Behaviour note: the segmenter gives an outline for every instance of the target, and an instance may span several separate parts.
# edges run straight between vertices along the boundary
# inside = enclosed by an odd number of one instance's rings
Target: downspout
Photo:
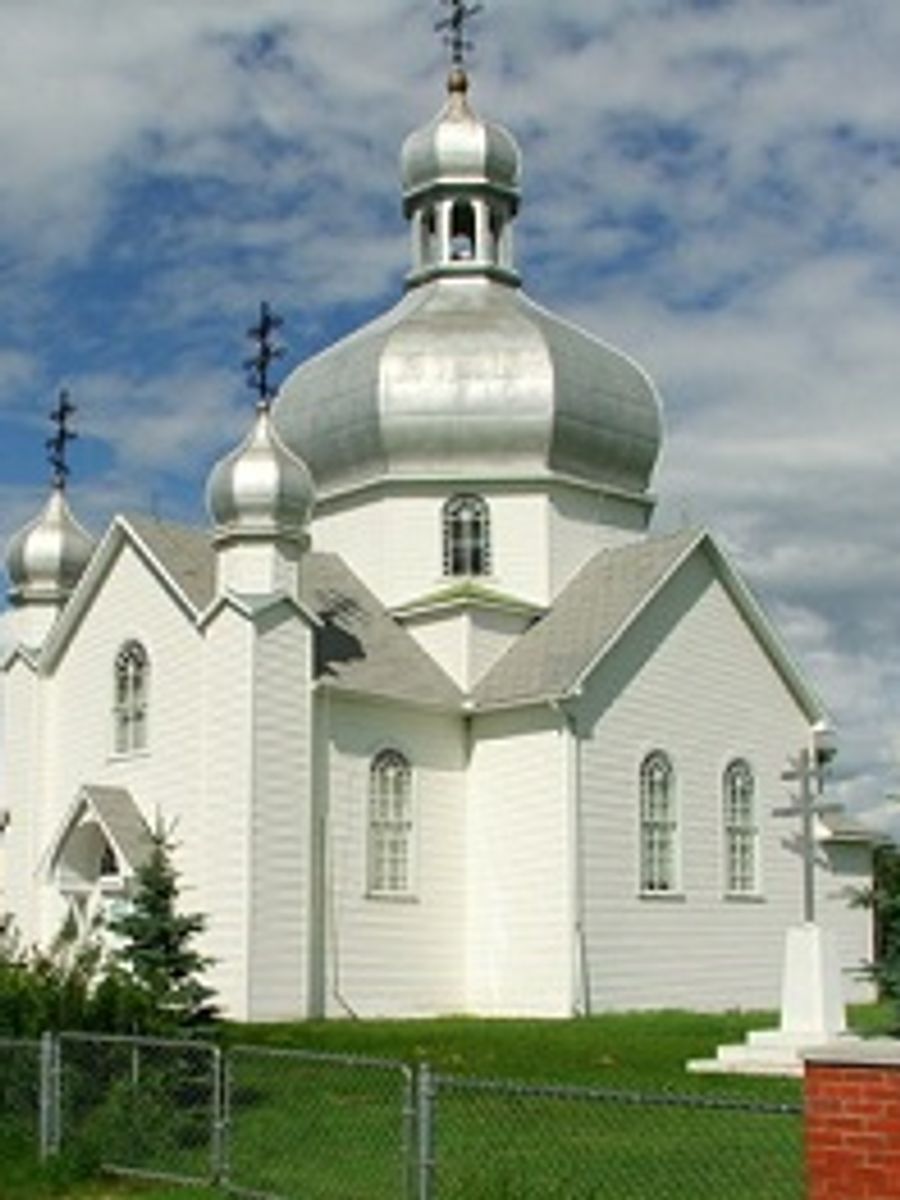
[[[325,994],[329,989],[333,1001],[350,1017],[356,1019],[359,1015],[344,995],[341,983],[341,956],[338,897],[336,893],[334,851],[330,822],[331,742],[331,699],[328,688],[315,688],[317,707],[316,733],[318,770],[314,797],[316,849],[317,911],[314,918],[319,932],[319,941],[314,968],[315,985],[322,1010],[321,1016],[326,1016]]]
[[[562,718],[566,732],[566,772],[569,839],[572,850],[571,906],[572,916],[572,945],[573,953],[572,976],[573,1011],[576,1016],[591,1016],[591,989],[587,939],[585,887],[585,858],[583,805],[582,746],[577,707],[566,707],[568,699],[576,706],[581,697],[580,691],[551,702]]]

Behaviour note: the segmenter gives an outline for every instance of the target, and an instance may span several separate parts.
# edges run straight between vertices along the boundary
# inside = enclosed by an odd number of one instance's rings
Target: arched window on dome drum
[[[371,764],[369,778],[368,815],[368,894],[377,896],[408,895],[412,891],[413,845],[412,772],[408,760],[398,751],[391,749],[379,752]]]
[[[723,776],[723,817],[726,894],[754,894],[758,889],[758,824],[757,820],[754,775],[749,765],[744,759],[736,759],[727,766]]]
[[[665,753],[657,750],[648,755],[643,761],[640,772],[640,890],[646,894],[673,893],[677,889],[678,851],[678,822],[675,789],[675,775],[671,761]]]
[[[443,554],[444,574],[448,576],[478,576],[490,574],[491,569],[491,537],[489,508],[484,499],[476,495],[457,495],[448,500],[443,509]]]
[[[145,749],[147,745],[148,723],[148,699],[150,666],[147,652],[139,642],[132,640],[124,644],[116,657],[114,676],[114,721],[115,729],[114,744],[117,753],[125,754]]]
[[[451,214],[451,258],[455,261],[471,260],[475,256],[476,234],[476,223],[473,205],[468,201],[458,200],[454,202]]]

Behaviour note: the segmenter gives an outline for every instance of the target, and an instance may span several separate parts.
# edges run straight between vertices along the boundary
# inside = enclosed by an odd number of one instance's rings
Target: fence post
[[[40,1159],[43,1163],[59,1152],[61,1132],[60,1123],[60,1060],[58,1039],[50,1032],[43,1032],[40,1044],[40,1113],[39,1132],[40,1144],[39,1149]]]
[[[421,1063],[418,1072],[416,1085],[417,1147],[417,1200],[431,1200],[434,1195],[435,1147],[434,1112],[434,1103],[436,1091],[430,1066],[426,1063]]]

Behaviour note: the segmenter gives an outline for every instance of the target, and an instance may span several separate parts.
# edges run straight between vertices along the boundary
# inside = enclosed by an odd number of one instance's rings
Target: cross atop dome
[[[57,407],[49,413],[50,419],[57,427],[56,432],[45,441],[48,462],[52,469],[52,486],[59,491],[64,490],[70,470],[67,460],[67,444],[78,437],[77,433],[69,427],[69,420],[77,410],[76,406],[70,402],[70,394],[67,389],[62,389],[58,395]]]
[[[259,321],[247,330],[247,335],[256,345],[256,353],[243,364],[248,373],[247,384],[258,393],[257,408],[268,411],[278,389],[272,385],[269,378],[269,371],[274,361],[283,356],[285,348],[276,344],[273,340],[274,333],[283,326],[283,318],[274,313],[266,301],[261,301]]]
[[[435,24],[436,32],[442,33],[444,43],[451,51],[451,65],[459,71],[465,67],[465,55],[473,50],[474,46],[467,36],[467,26],[469,21],[483,10],[483,3],[470,4],[465,0],[441,0],[442,4],[451,8],[450,14]]]

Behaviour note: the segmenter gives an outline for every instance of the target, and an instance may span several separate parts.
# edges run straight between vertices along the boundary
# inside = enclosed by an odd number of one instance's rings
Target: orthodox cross
[[[468,21],[483,10],[482,3],[470,4],[465,0],[442,0],[443,4],[451,7],[450,15],[435,23],[435,31],[445,33],[444,42],[451,49],[452,63],[455,67],[463,67],[466,53],[473,49],[473,44],[466,38],[466,29]]]
[[[268,408],[278,389],[270,385],[269,372],[272,363],[284,355],[284,348],[273,341],[273,334],[283,326],[283,319],[272,311],[267,302],[263,301],[260,306],[260,316],[257,324],[248,329],[247,335],[256,345],[256,353],[243,364],[248,373],[247,384],[258,393],[258,403],[261,408]]]
[[[63,388],[59,393],[57,406],[49,415],[51,421],[58,427],[54,435],[46,439],[47,459],[53,471],[52,479],[53,487],[64,491],[70,470],[67,460],[67,445],[79,436],[69,426],[69,419],[77,411],[76,406],[71,403],[69,391]]]
[[[803,870],[804,923],[815,922],[815,880],[814,875],[816,844],[815,837],[815,817],[844,810],[842,804],[821,801],[823,785],[823,767],[814,752],[805,747],[796,758],[790,760],[787,768],[782,774],[782,780],[799,784],[799,794],[795,796],[792,805],[773,810],[773,815],[780,817],[799,817],[801,821],[800,838]]]

